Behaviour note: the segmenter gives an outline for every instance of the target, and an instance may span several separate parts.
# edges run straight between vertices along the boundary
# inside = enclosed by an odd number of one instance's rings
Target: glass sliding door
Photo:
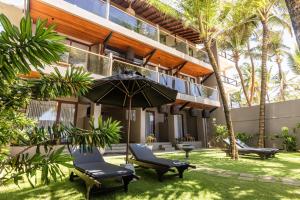
[[[66,126],[71,126],[69,125],[74,124],[75,120],[76,105],[72,103],[61,103],[60,105],[59,122],[62,124]]]
[[[40,101],[32,100],[27,108],[27,115],[28,117],[37,121],[39,127],[52,127],[55,123],[60,123],[66,126],[70,126],[71,124],[75,124],[76,114],[76,103],[74,102],[56,101]]]
[[[155,135],[155,112],[150,111],[146,111],[146,123],[145,121],[146,127],[145,125],[146,130],[145,131],[146,137],[152,134]]]

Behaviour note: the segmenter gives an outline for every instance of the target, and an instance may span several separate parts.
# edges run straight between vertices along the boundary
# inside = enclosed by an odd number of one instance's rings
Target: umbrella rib
[[[100,98],[97,100],[97,103],[99,103],[99,101],[100,101],[107,95],[115,88],[118,88],[119,90],[119,87],[111,82],[108,83],[110,83],[115,87],[112,88],[107,92]]]
[[[169,100],[171,101],[174,100],[170,98],[159,90],[153,86],[151,86],[151,87],[163,96]]]
[[[144,87],[149,86],[151,85],[147,83],[146,82],[143,86],[136,91],[135,90],[135,94],[134,92],[133,95],[131,96],[133,96],[141,92],[144,88]]]
[[[148,97],[147,96],[142,89],[141,92],[150,106],[151,107],[152,107],[152,103],[150,102]],[[140,87],[139,83],[137,81],[137,85]],[[146,82],[145,85],[147,84]]]
[[[148,85],[159,93],[166,98],[171,101],[174,100],[170,98],[159,90],[152,85],[146,83],[143,87],[145,87],[145,85]],[[141,89],[135,92],[134,95],[135,95],[140,92],[143,88],[141,88]]]
[[[125,97],[123,103],[123,107],[125,107],[126,99],[127,99],[127,95],[125,93]]]
[[[120,82],[123,87],[125,91],[124,93],[127,94],[129,94],[129,92],[123,82],[123,81],[120,80]]]

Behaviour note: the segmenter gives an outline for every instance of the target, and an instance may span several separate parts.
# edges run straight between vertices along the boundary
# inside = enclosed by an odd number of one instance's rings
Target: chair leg
[[[158,176],[158,179],[161,183],[163,179],[163,176],[168,170],[163,169],[165,170],[158,170],[157,168],[156,172]]]
[[[188,168],[184,167],[177,167],[177,171],[178,171],[179,178],[183,178],[183,172]]]
[[[124,189],[125,192],[128,192],[128,186],[130,182],[133,178],[133,176],[124,176],[122,177]]]
[[[71,172],[69,178],[69,179],[72,183],[74,180],[74,172]]]
[[[92,188],[90,185],[86,184],[86,191],[87,189],[86,194],[86,199],[89,200],[90,198],[91,187]]]

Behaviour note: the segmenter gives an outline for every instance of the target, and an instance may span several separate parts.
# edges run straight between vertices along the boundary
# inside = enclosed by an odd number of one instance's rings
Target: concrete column
[[[95,120],[94,121],[94,126],[96,126],[97,128],[98,124],[98,120],[97,120],[98,118],[101,114],[101,104],[99,105],[95,104],[97,103],[92,103],[91,106],[91,118],[92,116]]]
[[[168,120],[169,132],[168,134],[169,142],[175,142],[175,140],[177,135],[178,129],[177,131],[177,126],[175,124],[177,121],[177,119],[175,115],[168,115]]]
[[[197,117],[197,132],[199,141],[201,141],[201,147],[205,147],[205,140],[204,131],[203,122],[203,118],[201,117]]]
[[[134,114],[135,112],[135,121],[134,119],[131,123],[131,141],[138,143],[144,143],[146,142],[145,133],[145,111],[144,111],[140,108],[136,109],[135,108]]]

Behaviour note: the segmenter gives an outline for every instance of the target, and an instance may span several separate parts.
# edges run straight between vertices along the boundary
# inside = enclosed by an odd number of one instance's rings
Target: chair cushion
[[[138,144],[130,144],[130,146],[129,147],[131,152],[137,160],[149,160],[156,159],[156,157],[153,153],[146,145]]]
[[[92,177],[96,179],[101,179],[118,177],[123,176],[132,175],[133,173],[133,171],[119,166],[104,162],[93,162],[89,163],[84,163],[74,164],[75,167],[80,171],[87,174]]]
[[[188,163],[179,161],[178,160],[174,160],[161,158],[157,158],[153,153],[146,145],[138,144],[130,144],[130,149],[136,160],[144,162],[149,163],[166,166],[167,167],[176,167],[181,166],[188,165]]]
[[[160,165],[172,168],[173,167],[179,167],[188,165],[188,163],[176,160],[167,159],[161,158],[154,158],[156,159],[144,160],[138,160],[140,161],[152,164]]]
[[[76,165],[81,163],[86,164],[84,163],[101,162],[105,162],[102,156],[97,147],[94,147],[89,150],[83,150],[79,148],[76,148],[72,150],[71,155],[73,156],[74,160],[74,164],[76,164]]]

